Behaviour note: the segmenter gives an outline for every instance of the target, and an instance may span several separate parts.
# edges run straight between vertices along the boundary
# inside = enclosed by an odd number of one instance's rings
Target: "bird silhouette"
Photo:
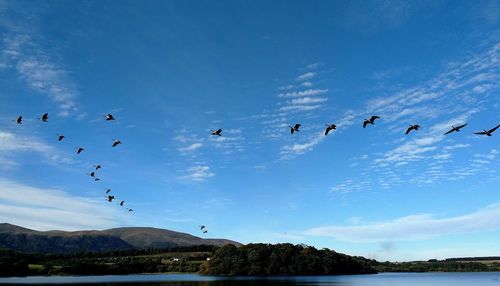
[[[291,134],[294,134],[295,132],[299,132],[299,130],[301,126],[302,125],[298,123],[296,124],[292,127],[293,126],[289,126]]]
[[[208,233],[208,230],[205,229],[205,231],[204,229],[202,233],[204,234]]]
[[[57,135],[58,139],[58,141],[62,141],[65,137],[64,135]]]
[[[48,113],[44,113],[42,116],[41,118],[40,116],[40,120],[44,122],[48,122],[48,118],[49,119]]]
[[[115,139],[114,140],[114,141],[112,145],[112,147],[116,147],[118,145],[123,143],[119,140]]]
[[[125,201],[122,201],[118,204],[121,206],[123,206]]]
[[[483,135],[492,136],[492,133],[496,131],[500,126],[500,124],[495,127],[489,130],[484,130],[481,132],[477,132],[473,134]]]
[[[108,188],[107,190],[106,188],[106,194],[110,193],[112,190]]]
[[[203,225],[201,225],[200,228],[200,230],[204,230],[206,227]]]
[[[92,173],[88,173],[86,174],[92,177],[95,177],[95,172],[90,172]]]
[[[18,118],[14,121],[18,124],[22,124],[23,116],[22,115],[18,116]]]
[[[97,164],[95,165],[94,166],[96,171],[100,169],[101,169],[101,165]]]
[[[374,125],[375,124],[375,120],[381,118],[378,116],[371,116],[371,118],[369,119],[364,119],[363,126],[363,128],[366,128],[367,125],[370,124]]]
[[[79,154],[86,149],[83,148],[81,147],[78,147],[77,150],[77,154]]]
[[[211,129],[211,134],[214,135],[221,136],[222,129],[218,128],[220,129],[214,130],[216,131],[212,130]]]
[[[113,115],[108,113],[108,114],[105,115],[105,120],[108,121],[115,120],[114,116]]]
[[[94,178],[94,182],[95,180],[96,182],[101,180],[98,178]]]
[[[419,130],[420,126],[418,125],[410,125],[406,131],[405,135],[409,134],[409,132],[411,132],[413,130]]]
[[[108,202],[112,202],[115,198],[115,196],[111,195],[107,196],[107,198]]]
[[[129,208],[128,209],[127,208],[128,212],[133,212],[133,209]]]
[[[336,129],[336,125],[334,124],[330,124],[332,125],[326,125],[325,134],[325,136],[329,134],[328,133],[332,130],[335,130]]]
[[[462,125],[456,126],[452,126],[452,129],[451,129],[445,133],[443,134],[445,135],[449,134],[453,132],[456,132],[461,131],[459,130],[467,125],[467,123]]]

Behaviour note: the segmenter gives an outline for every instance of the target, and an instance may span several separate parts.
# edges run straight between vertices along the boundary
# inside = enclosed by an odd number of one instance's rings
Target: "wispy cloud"
[[[69,156],[58,151],[42,140],[33,136],[22,135],[0,130],[0,159],[4,164],[0,164],[0,169],[4,168],[14,168],[19,165],[16,159],[16,155],[20,153],[37,153],[52,162],[70,164],[74,162]]]
[[[323,133],[319,133],[312,135],[308,140],[302,143],[296,143],[289,145],[285,145],[281,148],[280,155],[280,159],[285,160],[291,159],[297,156],[313,150],[315,146],[321,142],[325,137]]]
[[[245,150],[245,138],[241,129],[238,129],[227,129],[223,130],[224,136],[214,136],[210,135],[209,140],[213,145],[216,149],[221,149],[224,154],[231,154],[235,152],[241,152]]]
[[[0,61],[4,67],[14,70],[20,78],[31,88],[39,93],[47,96],[59,106],[61,116],[67,116],[78,111],[76,100],[78,93],[75,82],[71,78],[70,71],[65,68],[63,63],[54,59],[58,56],[53,54],[53,50],[50,51],[41,44],[43,38],[35,32],[36,28],[29,24],[29,20],[19,26],[18,21],[6,26],[9,31],[4,34],[1,44]]]
[[[186,152],[188,152],[196,150],[202,147],[204,145],[201,143],[193,143],[185,147],[179,148],[178,150],[183,153]]]
[[[328,92],[328,89],[309,89],[302,91],[298,91],[282,93],[278,94],[278,97],[299,97],[312,96],[320,94],[323,94]]]
[[[316,74],[315,72],[309,72],[302,74],[296,77],[296,81],[303,81],[312,79]]]
[[[445,235],[483,231],[487,231],[500,228],[500,203],[496,203],[471,213],[459,216],[444,218],[438,218],[434,215],[428,214],[418,214],[397,218],[392,220],[352,225],[348,226],[340,226],[336,225],[313,228],[304,232],[305,235],[331,237],[341,241],[356,242],[374,242],[404,240],[422,240],[431,239]]]
[[[64,191],[50,188],[44,188],[34,187],[6,179],[0,179],[0,216],[3,221],[39,230],[51,230],[56,229],[69,230],[92,229],[103,229],[117,226],[123,223],[123,214],[105,204],[105,199],[93,198],[76,197]]]
[[[211,170],[209,166],[205,165],[199,165],[191,167],[187,170],[187,175],[183,176],[183,180],[184,179],[191,181],[200,182],[206,181],[209,177],[210,178],[216,175],[211,171]]]

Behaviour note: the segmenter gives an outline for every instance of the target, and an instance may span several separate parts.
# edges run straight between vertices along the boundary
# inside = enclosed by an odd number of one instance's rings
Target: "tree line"
[[[366,260],[342,254],[336,252],[325,248],[320,250],[310,246],[285,243],[286,244],[250,244],[239,247],[232,245],[227,245],[218,249],[210,260],[202,264],[200,273],[211,275],[326,275],[349,274],[368,274],[377,272]]]

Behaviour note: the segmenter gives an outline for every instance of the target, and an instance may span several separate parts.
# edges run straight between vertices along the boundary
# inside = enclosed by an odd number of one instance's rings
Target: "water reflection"
[[[112,276],[78,276],[56,277],[26,277],[0,278],[0,284],[26,284],[49,285],[60,284],[83,285],[102,285],[123,286],[127,285],[156,286],[268,286],[382,286],[488,286],[500,286],[500,273],[385,273],[374,275],[327,276],[261,277],[223,277],[203,276],[187,274],[177,275],[134,275]]]

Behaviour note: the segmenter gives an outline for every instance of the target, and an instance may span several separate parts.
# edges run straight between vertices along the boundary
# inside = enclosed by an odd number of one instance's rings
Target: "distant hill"
[[[91,251],[98,252],[128,249],[168,248],[179,247],[203,245],[208,245],[223,246],[228,244],[241,245],[240,243],[234,241],[222,239],[205,239],[184,233],[163,229],[144,227],[133,227],[117,228],[100,231],[93,230],[85,231],[37,231],[6,223],[0,223],[0,249],[8,249],[22,252],[41,253],[55,253],[86,252]]]

